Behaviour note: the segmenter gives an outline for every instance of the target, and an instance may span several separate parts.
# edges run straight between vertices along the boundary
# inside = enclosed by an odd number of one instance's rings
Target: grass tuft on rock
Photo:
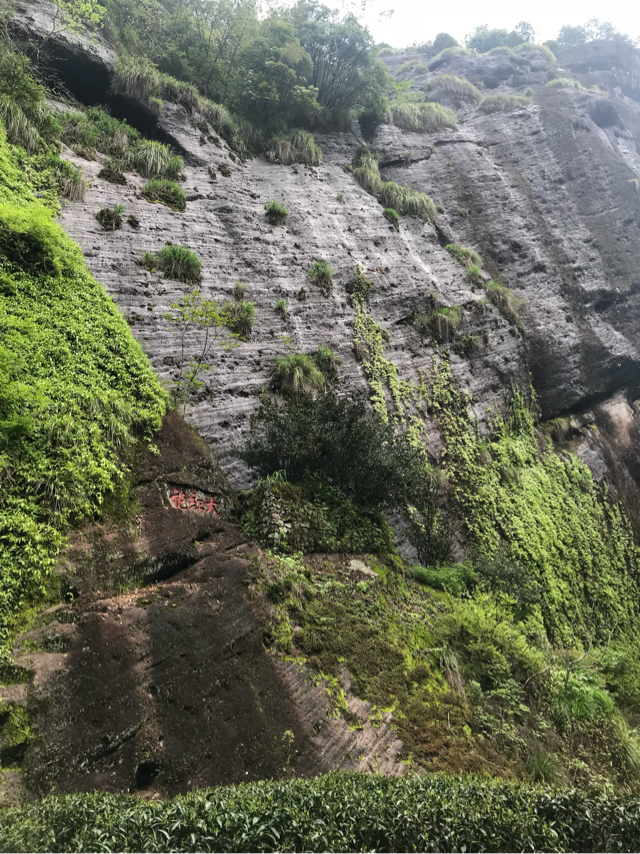
[[[479,105],[480,111],[487,114],[499,112],[509,112],[528,105],[532,102],[529,97],[523,95],[500,93],[496,93],[483,98]]]
[[[462,100],[478,104],[482,98],[481,92],[468,80],[464,77],[451,74],[442,74],[431,77],[422,88],[426,92],[444,92],[456,95]]]
[[[155,178],[145,184],[140,191],[141,195],[148,201],[153,203],[158,202],[170,207],[179,212],[183,212],[186,207],[186,196],[181,186],[175,182],[167,179]]]
[[[322,151],[315,141],[312,134],[303,130],[296,130],[285,134],[280,134],[272,138],[267,154],[269,161],[286,165],[300,163],[315,167],[322,163]]]

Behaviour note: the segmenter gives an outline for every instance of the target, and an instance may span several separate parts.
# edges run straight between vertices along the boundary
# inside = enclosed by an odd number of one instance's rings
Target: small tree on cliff
[[[56,8],[49,37],[68,31],[79,32],[88,26],[101,27],[106,9],[96,0],[53,0]]]
[[[177,408],[182,405],[184,415],[188,402],[198,388],[202,388],[206,384],[199,378],[211,368],[210,362],[216,343],[228,349],[240,345],[237,341],[239,335],[228,330],[231,320],[227,311],[221,308],[216,301],[204,299],[197,289],[190,294],[171,304],[172,311],[163,315],[175,330],[178,338],[179,352],[175,357],[175,362],[178,368],[178,377],[169,384],[173,407]],[[195,344],[195,357],[188,354]]]

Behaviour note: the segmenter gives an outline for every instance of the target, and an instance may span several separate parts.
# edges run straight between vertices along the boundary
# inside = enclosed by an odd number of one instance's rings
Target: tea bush
[[[3,810],[0,816],[0,844],[6,850],[66,852],[111,850],[163,852],[176,851],[409,851],[571,851],[594,852],[637,851],[640,846],[640,803],[636,797],[602,795],[470,775],[454,777],[441,773],[390,778],[374,775],[335,772],[308,780],[269,781],[205,790],[157,802],[126,795],[98,793],[46,797],[43,801]]]

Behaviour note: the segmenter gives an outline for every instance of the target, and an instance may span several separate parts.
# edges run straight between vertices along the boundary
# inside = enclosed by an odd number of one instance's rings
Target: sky
[[[438,32],[448,32],[463,44],[465,35],[481,24],[511,30],[521,20],[529,22],[536,30],[538,42],[542,42],[556,37],[560,27],[566,24],[581,25],[591,18],[611,21],[618,30],[635,38],[640,36],[640,4],[635,0],[576,0],[542,0],[529,4],[522,4],[500,0],[484,0],[480,3],[469,0],[457,0],[453,2],[427,2],[423,0],[365,0],[364,14],[358,9],[358,17],[368,26],[377,42],[385,42],[394,47],[401,47],[433,39]],[[362,0],[350,0],[355,5],[362,6]],[[329,7],[339,4],[324,0]]]

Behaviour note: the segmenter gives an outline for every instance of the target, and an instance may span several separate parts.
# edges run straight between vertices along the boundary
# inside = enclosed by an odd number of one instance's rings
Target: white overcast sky
[[[557,0],[539,0],[535,3],[521,4],[504,0],[482,0],[476,3],[469,0],[450,0],[446,2],[426,2],[422,0],[367,0],[364,15],[358,10],[360,19],[368,25],[377,42],[386,42],[395,47],[407,46],[417,42],[432,40],[439,31],[448,32],[462,43],[466,34],[480,24],[511,30],[519,21],[525,20],[534,27],[540,42],[556,37],[559,30],[564,24],[579,25],[591,18],[611,21],[619,31],[629,34],[633,38],[640,36],[640,3],[636,0]],[[391,8],[394,13],[390,18],[382,14]],[[339,4],[323,0],[331,8]],[[360,5],[361,0],[350,0],[355,5]]]

